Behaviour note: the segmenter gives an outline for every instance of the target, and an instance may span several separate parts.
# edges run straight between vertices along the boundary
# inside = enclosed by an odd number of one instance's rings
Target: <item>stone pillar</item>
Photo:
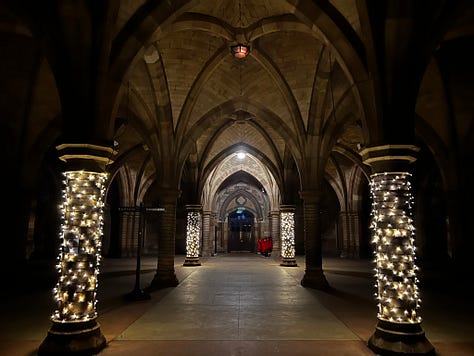
[[[271,236],[273,241],[273,250],[272,255],[273,253],[276,257],[280,255],[281,246],[280,231],[280,212],[278,211],[270,211],[269,215],[270,215]]]
[[[218,247],[217,227],[218,224],[217,219],[217,214],[214,212],[211,213],[210,226],[210,235],[212,243],[211,252],[211,256],[213,256],[217,253]]]
[[[186,256],[183,266],[200,266],[199,255],[201,234],[202,230],[202,224],[201,205],[186,205],[187,214],[186,225]]]
[[[132,257],[136,256],[137,245],[138,241],[139,226],[140,212],[131,212],[125,211],[120,214],[121,234],[121,257]]]
[[[63,200],[61,206],[61,238],[60,251],[56,268],[59,275],[58,281],[54,290],[54,299],[56,308],[51,317],[53,324],[38,351],[38,355],[81,354],[95,354],[101,351],[106,345],[106,341],[97,322],[96,300],[101,251],[101,241],[103,233],[104,204],[107,176],[105,172],[106,163],[112,163],[111,158],[116,152],[110,147],[88,144],[62,144],[57,147],[60,159],[67,163],[67,168],[64,174]]]
[[[177,286],[179,283],[175,273],[174,265],[175,247],[176,211],[176,204],[179,194],[179,190],[167,189],[163,189],[159,192],[158,199],[159,208],[164,208],[164,211],[158,215],[158,256],[157,269],[154,277],[147,290],[151,291],[164,288]]]
[[[203,237],[202,256],[210,256],[213,254],[214,250],[213,248],[214,244],[214,238],[212,233],[211,235],[211,211],[203,211]]]
[[[297,256],[299,254],[303,255],[305,253],[304,250],[304,235],[305,237],[304,230],[304,215],[303,206],[301,205],[297,205],[295,211],[295,247]]]
[[[378,354],[396,355],[434,355],[434,348],[426,338],[421,325],[422,320],[419,314],[420,298],[417,282],[415,258],[415,232],[412,214],[411,176],[409,163],[416,161],[415,154],[419,149],[410,145],[386,145],[366,148],[360,152],[364,163],[371,165],[372,173],[370,182],[372,201],[372,218],[370,226],[372,233],[372,243],[376,246],[374,250],[378,307],[378,321],[375,332],[368,341],[369,347]]]
[[[222,233],[223,235],[223,247],[225,251],[225,252],[229,252],[229,244],[228,246],[229,232],[228,219],[226,218],[222,225],[223,227]]]
[[[257,240],[262,238],[264,237],[265,225],[265,221],[263,219],[258,221],[258,238]]]
[[[360,258],[360,230],[361,232],[359,214],[356,212],[350,212],[344,211],[339,213],[339,231],[342,236],[340,238],[340,251],[341,249],[340,258]]]
[[[261,220],[256,219],[254,228],[255,242],[255,248],[254,246],[256,253],[258,250],[258,240],[262,238],[263,238],[263,221]]]
[[[319,289],[327,289],[329,285],[323,272],[322,265],[321,226],[320,204],[321,192],[317,190],[307,190],[300,193],[303,200],[304,222],[305,256],[305,273],[301,282],[304,287]]]
[[[222,234],[224,226],[224,223],[221,221],[217,221],[217,252],[220,253],[226,252],[224,250],[223,244],[224,238],[224,237]]]
[[[282,259],[281,266],[290,267],[296,267],[297,263],[295,257],[295,207],[291,205],[281,205],[280,208],[280,226],[281,248],[281,253]]]
[[[131,219],[130,215],[133,213],[129,212],[121,212],[120,217],[120,247],[121,245],[120,252],[120,256],[123,257],[128,257],[129,247],[128,247],[130,243],[129,242],[130,234],[128,233]]]

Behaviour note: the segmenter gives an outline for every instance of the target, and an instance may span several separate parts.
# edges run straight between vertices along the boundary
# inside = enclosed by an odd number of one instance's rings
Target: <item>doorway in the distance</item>
[[[255,252],[254,220],[254,215],[250,211],[243,209],[238,209],[229,214],[228,220],[229,224],[229,230],[228,252]]]

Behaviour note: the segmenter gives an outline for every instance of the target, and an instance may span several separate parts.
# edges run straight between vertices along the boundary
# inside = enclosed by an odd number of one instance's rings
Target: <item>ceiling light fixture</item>
[[[246,153],[244,152],[238,152],[237,154],[237,158],[241,160],[245,158],[246,157]]]
[[[247,57],[250,52],[250,46],[247,44],[242,43],[238,41],[238,43],[230,47],[231,53],[235,58],[241,59]],[[239,0],[239,29],[242,29],[242,18],[241,3]]]
[[[239,44],[231,46],[231,48],[230,46],[231,52],[234,57],[239,59],[247,57],[247,56],[250,52],[250,46],[243,44],[239,43]]]

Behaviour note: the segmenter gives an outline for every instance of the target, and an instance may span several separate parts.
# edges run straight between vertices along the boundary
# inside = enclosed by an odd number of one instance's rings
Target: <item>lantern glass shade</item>
[[[250,51],[250,47],[246,45],[242,44],[236,44],[238,45],[231,46],[231,51],[232,55],[236,58],[244,58],[248,55]]]

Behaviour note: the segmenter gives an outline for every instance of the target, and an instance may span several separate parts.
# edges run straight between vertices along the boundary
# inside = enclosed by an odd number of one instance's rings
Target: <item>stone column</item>
[[[217,214],[214,212],[211,213],[210,224],[210,235],[212,243],[211,252],[211,256],[214,256],[217,252],[218,248],[217,233],[217,223],[218,225],[217,218]]]
[[[223,228],[224,223],[222,221],[218,221],[217,227],[218,225],[217,234],[218,238],[217,239],[218,243],[217,250],[220,254],[221,253],[225,252],[223,245],[223,232],[224,226]]]
[[[186,227],[186,256],[183,266],[200,266],[199,255],[201,234],[202,230],[202,224],[201,205],[186,205],[187,214]]]
[[[211,234],[211,211],[203,211],[203,237],[202,256],[211,256],[212,253],[213,255],[213,249],[214,241],[213,234]]]
[[[121,257],[132,257],[136,256],[137,245],[138,241],[139,226],[140,212],[122,212],[120,216],[121,232]]]
[[[262,232],[263,228],[263,221],[261,220],[256,219],[254,229],[255,247],[254,245],[255,251],[258,251],[258,240],[262,238],[263,236]]]
[[[327,289],[329,285],[323,272],[322,265],[321,227],[320,204],[321,192],[317,190],[307,190],[300,193],[303,200],[304,222],[305,256],[305,273],[301,282],[304,287],[319,289]]]
[[[281,246],[280,231],[280,213],[277,209],[277,211],[270,211],[269,216],[270,214],[271,234],[271,235],[273,243],[273,250],[272,255],[273,253],[276,257],[280,255]]]
[[[179,190],[169,189],[163,189],[159,192],[158,199],[159,208],[164,208],[164,212],[158,213],[158,256],[157,269],[154,277],[147,290],[151,291],[163,288],[178,286],[179,282],[176,276],[174,266],[175,246],[176,212],[176,204],[179,194]]]
[[[356,212],[350,212],[344,211],[339,213],[339,231],[341,234],[340,240],[341,258],[360,258],[360,223],[359,214]]]
[[[229,252],[229,247],[228,243],[229,237],[229,232],[228,219],[226,218],[222,225],[223,227],[222,233],[223,235],[223,247],[226,253]]]
[[[280,208],[280,227],[281,247],[282,245],[281,251],[282,261],[280,265],[287,267],[296,267],[297,263],[295,257],[295,207],[291,205],[281,205]]]
[[[128,247],[130,243],[129,242],[130,237],[129,230],[130,223],[131,219],[130,215],[133,213],[129,212],[122,212],[120,215],[120,254],[121,257],[128,257],[129,249]]]
[[[419,149],[410,145],[387,145],[367,148],[360,152],[364,163],[371,165],[372,173],[370,182],[372,201],[372,219],[370,225],[372,233],[372,243],[376,245],[374,250],[378,307],[378,322],[374,333],[369,340],[368,345],[375,353],[395,355],[434,355],[434,348],[426,338],[421,325],[422,318],[419,314],[420,298],[417,282],[415,258],[415,232],[412,211],[413,198],[411,194],[411,178],[409,163],[416,161],[415,154]]]
[[[304,215],[303,206],[301,205],[297,205],[295,211],[295,244],[296,254],[304,254]]]
[[[81,354],[96,354],[105,347],[106,341],[96,320],[97,316],[96,304],[97,286],[101,254],[101,241],[103,233],[103,211],[107,179],[106,166],[105,162],[112,163],[111,158],[116,152],[110,147],[88,144],[76,144],[62,144],[57,147],[60,159],[67,163],[67,168],[64,174],[64,185],[61,208],[61,238],[60,251],[56,268],[59,275],[58,281],[54,289],[54,299],[56,308],[51,317],[53,324],[38,351],[38,355]]]

